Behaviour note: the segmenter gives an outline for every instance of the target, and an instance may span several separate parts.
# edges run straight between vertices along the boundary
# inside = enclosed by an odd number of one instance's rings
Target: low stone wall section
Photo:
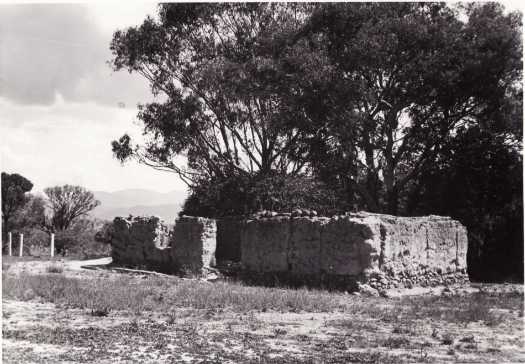
[[[115,218],[111,239],[113,260],[116,264],[138,267],[170,273],[190,272],[196,274],[202,274],[215,266],[216,258],[234,261],[239,260],[246,277],[269,276],[278,276],[280,281],[290,279],[299,284],[342,284],[351,289],[352,285],[368,284],[373,288],[384,288],[435,285],[466,280],[467,231],[460,223],[447,217],[434,216],[418,217],[400,217],[362,212],[330,217],[320,217],[311,212],[298,214],[268,212],[262,215],[255,215],[246,220],[226,219],[218,220],[185,216],[177,219],[172,233],[157,217]]]
[[[306,281],[345,282],[365,283],[377,288],[386,288],[419,285],[435,285],[466,280],[466,267],[467,233],[465,227],[458,222],[447,217],[434,216],[420,217],[396,217],[387,215],[364,213],[350,213],[343,216],[325,217],[280,215],[268,217],[257,217],[247,220],[241,235],[241,262],[245,270],[250,272],[302,278]]]
[[[169,232],[166,226],[162,223],[158,217],[130,217],[128,218],[116,217],[113,222],[113,228],[111,234],[112,257],[114,264],[126,266],[153,269],[165,272],[175,272],[176,269],[171,252],[169,240]]]
[[[167,273],[184,273],[203,274],[207,268],[214,265],[215,257],[216,235],[215,220],[196,217],[189,217],[185,216],[176,220],[173,231],[169,232],[167,226],[157,217],[132,217],[126,218],[118,217],[114,218],[111,240],[113,264],[159,271]]]
[[[184,216],[176,220],[171,243],[173,259],[178,265],[181,270],[194,273],[203,273],[205,270],[215,266],[216,242],[216,233],[217,229],[216,220],[199,217]]]

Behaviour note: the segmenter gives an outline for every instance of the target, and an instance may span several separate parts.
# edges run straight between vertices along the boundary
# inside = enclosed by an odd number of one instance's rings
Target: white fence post
[[[8,252],[9,256],[12,256],[12,234],[10,231],[8,234]]]
[[[50,253],[51,257],[54,257],[54,244],[55,234],[53,233],[51,233],[51,245],[50,249],[51,251]]]
[[[23,255],[23,234],[20,234],[20,239],[19,252],[19,256],[22,257]]]

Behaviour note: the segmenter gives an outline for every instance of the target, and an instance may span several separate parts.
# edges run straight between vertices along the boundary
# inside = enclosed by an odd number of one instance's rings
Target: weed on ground
[[[523,292],[482,292],[474,294],[443,296],[417,296],[398,298],[366,297],[319,290],[252,287],[237,283],[215,282],[151,276],[145,277],[114,274],[108,277],[77,278],[55,273],[36,275],[21,273],[3,275],[3,297],[9,311],[3,312],[4,362],[46,362],[111,363],[115,362],[276,363],[387,363],[480,362],[519,362],[525,360],[525,352],[522,331]],[[20,306],[29,308],[24,322]]]

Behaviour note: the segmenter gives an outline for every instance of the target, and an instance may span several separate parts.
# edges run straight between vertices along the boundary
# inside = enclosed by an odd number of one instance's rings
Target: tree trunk
[[[399,196],[398,191],[396,187],[393,187],[389,192],[387,189],[387,197],[386,195],[387,203],[387,213],[392,215],[396,215],[398,214],[399,202]]]

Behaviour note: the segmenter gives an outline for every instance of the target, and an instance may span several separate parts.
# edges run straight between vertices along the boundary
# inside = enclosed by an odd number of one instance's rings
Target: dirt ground
[[[390,298],[380,297],[370,298],[370,309],[351,309],[353,300],[359,298],[350,294],[345,296],[349,309],[335,312],[236,312],[230,309],[218,310],[179,308],[170,312],[143,312],[113,311],[108,314],[95,315],[87,310],[57,306],[37,298],[23,301],[2,298],[3,325],[2,358],[4,363],[277,363],[356,363],[445,362],[480,363],[525,362],[525,351],[523,311],[510,308],[503,304],[501,308],[491,309],[499,319],[490,325],[482,321],[455,323],[435,315],[424,317],[402,317],[401,311],[396,316],[396,308],[402,306],[403,295],[450,295],[450,289],[417,290],[393,293]],[[63,275],[78,277],[92,277],[103,274],[109,278],[112,273],[80,268],[86,265],[107,264],[107,260],[91,262],[63,261]],[[454,288],[456,294],[464,296],[480,292],[514,292],[523,296],[523,287],[518,285],[472,285]],[[44,273],[50,262],[13,262],[3,274]]]

